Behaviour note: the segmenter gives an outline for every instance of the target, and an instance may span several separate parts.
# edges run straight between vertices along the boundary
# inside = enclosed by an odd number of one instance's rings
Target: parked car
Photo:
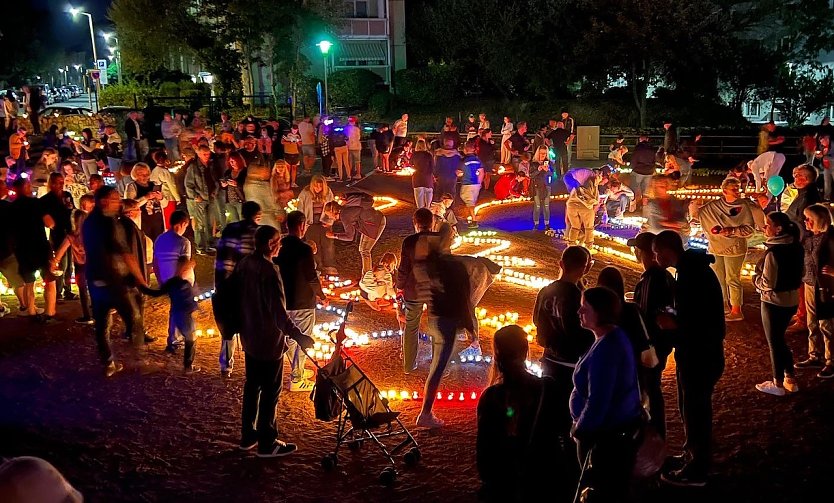
[[[41,113],[42,118],[49,115],[56,117],[64,116],[85,115],[91,118],[94,114],[91,109],[85,107],[65,106],[51,106],[45,108]]]

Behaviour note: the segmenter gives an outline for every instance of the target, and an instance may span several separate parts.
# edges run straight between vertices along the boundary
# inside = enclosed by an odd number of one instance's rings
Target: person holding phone
[[[150,167],[145,163],[140,162],[135,164],[131,172],[132,182],[127,185],[125,191],[125,199],[136,199],[141,209],[141,229],[146,236],[153,241],[164,232],[164,219],[163,208],[168,206],[169,201],[163,194],[161,185],[152,183],[150,179],[151,175]]]

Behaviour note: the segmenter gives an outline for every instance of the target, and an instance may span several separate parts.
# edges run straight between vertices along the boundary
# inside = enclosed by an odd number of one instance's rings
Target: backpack
[[[364,192],[355,191],[345,194],[343,206],[349,207],[356,206],[368,209],[373,208],[374,202],[373,196]]]

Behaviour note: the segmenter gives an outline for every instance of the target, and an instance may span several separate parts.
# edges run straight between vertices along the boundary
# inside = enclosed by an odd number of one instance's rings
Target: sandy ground
[[[197,360],[204,372],[193,376],[182,376],[180,359],[163,352],[168,301],[151,299],[147,305],[146,326],[161,339],[139,352],[133,349],[114,331],[114,352],[127,369],[113,379],[103,379],[90,328],[64,322],[45,329],[22,318],[6,317],[0,323],[0,456],[35,455],[52,461],[90,501],[386,501],[474,501],[479,482],[474,462],[476,402],[467,398],[485,386],[488,367],[482,364],[453,365],[440,390],[467,394],[465,402],[438,402],[436,412],[448,425],[437,433],[412,428],[424,456],[419,466],[407,469],[399,459],[400,476],[392,488],[381,487],[376,478],[385,461],[367,442],[360,452],[343,451],[337,471],[327,473],[320,468],[320,458],[334,447],[335,424],[316,421],[307,393],[282,393],[277,415],[282,439],[298,443],[298,453],[280,460],[262,460],[237,450],[243,378],[242,354],[231,379],[220,378],[217,361],[219,338],[200,338]],[[801,392],[783,399],[761,394],[752,387],[769,377],[768,351],[761,329],[758,299],[745,279],[745,322],[730,324],[726,345],[727,368],[715,396],[715,462],[711,482],[705,489],[652,488],[646,499],[655,501],[803,501],[827,487],[827,478],[834,470],[831,383],[800,372]],[[515,243],[507,253],[532,258],[538,262],[535,275],[556,278],[559,242],[528,229],[530,204],[504,206],[483,212],[483,229],[496,228]],[[402,375],[398,340],[386,338],[352,353],[380,388],[422,392],[430,355],[428,346],[421,342],[420,370],[413,375]],[[395,195],[403,202],[387,212],[389,226],[374,251],[374,258],[389,250],[398,251],[402,238],[411,233],[410,214],[414,210],[407,179],[373,176],[358,186],[378,193]],[[518,311],[522,325],[529,322],[536,291],[498,282],[487,293],[481,306],[492,312]],[[395,316],[359,305],[350,326],[359,332],[396,328]],[[674,373],[669,368],[664,379],[672,450],[680,447],[683,432],[676,411]],[[337,248],[342,276],[357,279],[359,259],[355,245]],[[609,262],[622,268],[630,290],[639,276],[634,264],[597,254],[591,278]],[[410,428],[420,405],[411,401],[392,403]],[[207,288],[211,281],[211,259],[198,257],[198,282]],[[198,328],[213,328],[210,305],[204,302],[196,317]],[[59,317],[70,321],[80,314],[76,302],[59,305]],[[805,357],[805,335],[794,335],[789,341],[797,357]],[[482,330],[484,354],[491,354],[491,329]],[[554,203],[554,225],[561,218]]]

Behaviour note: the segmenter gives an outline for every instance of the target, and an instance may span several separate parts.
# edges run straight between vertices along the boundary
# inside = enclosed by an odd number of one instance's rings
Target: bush
[[[365,69],[354,69],[338,71],[329,76],[328,87],[330,94],[330,101],[331,105],[339,107],[356,107],[363,108],[367,106],[370,96],[377,90],[377,86],[382,83],[382,78],[372,71]]]
[[[109,85],[102,87],[100,95],[100,101],[102,106],[125,106],[132,107],[137,106],[141,108],[147,105],[147,98],[157,94],[157,88],[139,84],[135,82],[128,82],[124,84]]]
[[[368,105],[368,111],[372,114],[378,117],[384,116],[390,111],[393,100],[393,95],[388,91],[378,91],[369,98]]]
[[[179,84],[175,82],[163,82],[159,88],[159,95],[166,97],[177,97],[180,95],[180,91]]]
[[[455,97],[455,92],[461,79],[459,68],[453,65],[434,65],[424,68],[405,69],[397,71],[395,75],[395,86],[398,100],[411,105],[430,105],[448,103]]]

